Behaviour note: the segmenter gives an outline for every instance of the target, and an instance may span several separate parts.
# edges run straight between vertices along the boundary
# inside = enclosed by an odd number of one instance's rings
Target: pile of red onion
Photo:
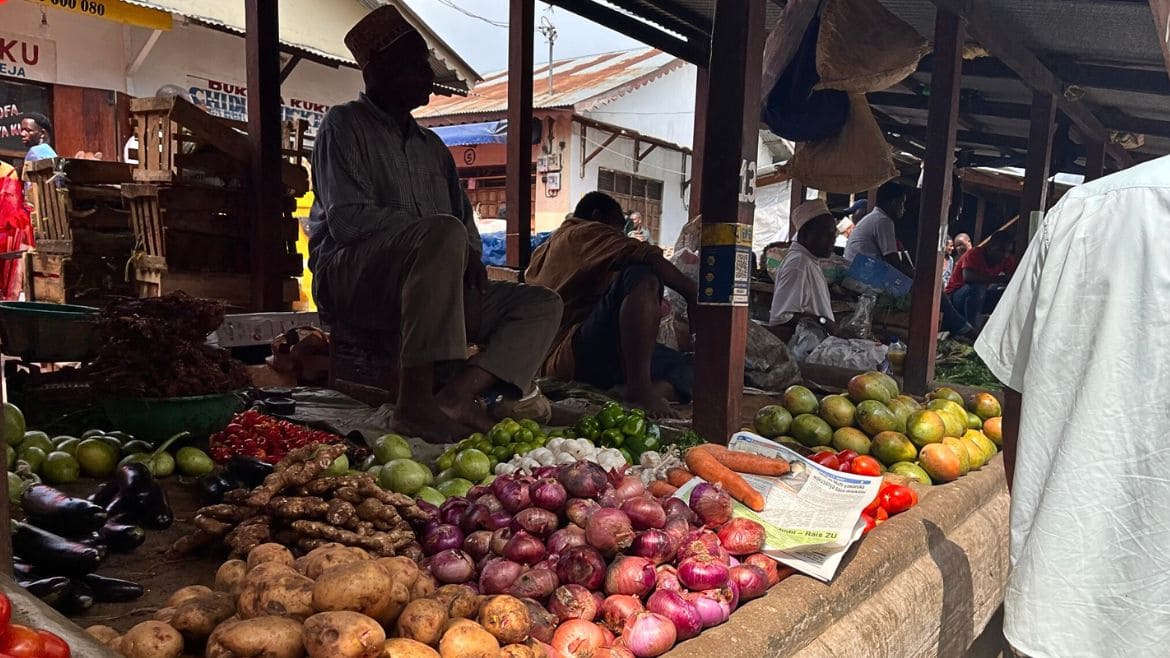
[[[732,500],[720,487],[702,483],[692,491],[688,503],[676,498],[656,499],[648,494],[640,479],[615,470],[608,473],[595,463],[581,461],[566,465],[538,469],[530,476],[517,474],[497,477],[489,487],[475,486],[466,497],[449,497],[420,531],[425,565],[439,582],[465,584],[481,594],[509,594],[525,600],[534,620],[533,636],[570,658],[608,655],[647,658],[663,654],[678,642],[698,635],[703,629],[723,623],[740,603],[761,596],[781,578],[775,561],[760,553],[765,541],[764,527],[751,520],[732,517]]]

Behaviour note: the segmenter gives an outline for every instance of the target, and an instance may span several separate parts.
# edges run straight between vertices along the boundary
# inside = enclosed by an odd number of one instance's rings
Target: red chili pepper
[[[876,526],[876,521],[874,517],[868,514],[863,512],[861,515],[861,519],[865,522],[865,526],[863,530],[863,535],[867,534],[870,531]]]

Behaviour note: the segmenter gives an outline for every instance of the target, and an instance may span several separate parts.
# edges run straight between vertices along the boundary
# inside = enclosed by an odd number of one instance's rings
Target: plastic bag
[[[805,360],[807,363],[862,371],[879,370],[886,360],[888,346],[868,340],[850,339],[835,337],[828,337],[815,347]]]
[[[851,317],[840,328],[840,333],[842,337],[868,340],[873,340],[872,323],[872,317],[877,297],[871,293],[866,293],[861,296]]]
[[[799,321],[788,344],[794,359],[798,362],[804,362],[820,343],[826,339],[828,335],[824,328],[810,319],[805,318]]]
[[[785,390],[788,386],[799,383],[802,378],[798,363],[784,342],[764,326],[751,322],[748,326],[745,361],[745,384],[765,391],[776,392]]]

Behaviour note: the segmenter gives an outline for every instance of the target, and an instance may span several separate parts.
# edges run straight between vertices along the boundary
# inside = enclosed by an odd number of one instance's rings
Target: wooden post
[[[904,373],[904,388],[914,394],[924,394],[934,377],[941,290],[942,256],[952,189],[952,172],[959,106],[964,28],[959,16],[939,8],[936,13],[933,65],[927,129],[927,139],[915,260],[916,267],[912,291],[909,337],[910,341]]]
[[[702,180],[704,169],[704,152],[703,147],[705,135],[709,94],[709,76],[707,67],[699,66],[697,70],[693,139],[692,169],[688,208],[691,219],[701,211],[702,187]]]
[[[274,255],[283,243],[279,239],[278,225],[283,216],[282,205],[284,190],[281,178],[281,114],[278,0],[246,0],[246,46],[248,102],[248,134],[251,147],[252,221],[250,249],[252,264],[252,299],[256,310],[279,310],[283,302],[282,282],[274,273]]]
[[[795,241],[796,233],[792,218],[797,207],[802,204],[805,200],[807,188],[797,178],[790,178],[790,185],[789,222],[787,234],[787,242]]]
[[[756,160],[759,135],[759,98],[764,36],[765,0],[717,1],[713,23],[706,120],[704,132],[701,209],[703,234],[700,260],[699,305],[695,312],[694,330],[697,335],[693,428],[710,441],[725,443],[740,424],[748,314],[750,275],[748,260],[751,241],[750,232],[754,214]]]
[[[1106,147],[1104,139],[1098,141],[1087,141],[1085,145],[1086,151],[1086,162],[1084,172],[1084,181],[1087,182],[1103,177],[1106,157]]]
[[[1026,170],[1020,205],[1019,218],[1016,227],[1016,254],[1023,254],[1028,244],[1031,221],[1031,211],[1046,211],[1049,186],[1050,165],[1056,114],[1056,100],[1054,95],[1046,92],[1034,91],[1030,115],[1029,147],[1026,162]]]
[[[972,243],[977,244],[982,240],[986,211],[987,202],[985,196],[979,196],[977,199],[976,213],[974,227],[972,236]]]
[[[13,561],[11,537],[11,528],[9,523],[5,522],[0,525],[0,571],[7,576],[13,576]],[[8,488],[4,487],[0,494],[0,511],[7,520],[13,518],[11,511],[11,501],[9,497]],[[4,361],[0,357],[0,400],[6,401],[6,387],[4,379]],[[0,433],[0,448],[7,452],[7,441]],[[4,410],[0,409],[0,427],[4,426]],[[32,271],[26,269],[30,276]]]
[[[511,268],[522,270],[528,266],[531,253],[531,229],[532,185],[531,181],[533,112],[533,84],[534,0],[510,0],[508,55],[508,121],[506,151],[506,264]]]

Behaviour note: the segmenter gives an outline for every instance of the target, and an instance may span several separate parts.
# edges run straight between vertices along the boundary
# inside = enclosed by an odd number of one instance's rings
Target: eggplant
[[[67,536],[80,536],[98,529],[106,523],[109,514],[102,507],[83,499],[69,496],[49,485],[43,484],[35,484],[26,488],[21,501],[21,506],[25,512],[29,522],[43,529]]]
[[[99,530],[99,534],[108,546],[110,551],[122,553],[130,552],[144,543],[146,536],[145,531],[137,525],[126,525],[109,522]]]
[[[120,466],[116,472],[116,480],[119,490],[119,494],[124,497],[140,497],[148,494],[154,479],[146,465],[139,463],[131,463]]]
[[[200,497],[206,502],[212,504],[216,504],[221,503],[227,491],[238,488],[235,484],[230,482],[223,476],[215,474],[209,474],[200,478],[197,483],[197,486]]]
[[[53,605],[71,588],[71,580],[63,575],[31,580],[19,580],[18,584],[29,593],[48,604]]]
[[[91,572],[99,565],[103,557],[99,550],[64,538],[27,523],[11,520],[13,554],[29,563],[55,574],[68,575],[79,575]]]
[[[87,574],[80,580],[90,587],[96,600],[100,602],[123,602],[135,600],[143,595],[145,590],[142,585],[126,580],[102,576],[95,574]]]
[[[97,533],[92,533],[90,536],[73,540],[80,544],[94,549],[99,552],[99,561],[103,561],[108,557],[109,551],[108,545],[102,537]]]
[[[73,580],[61,601],[61,609],[71,614],[76,614],[87,610],[93,606],[96,598],[93,589],[85,582],[77,580]]]
[[[274,465],[252,456],[237,455],[230,458],[226,465],[226,472],[237,479],[246,487],[253,488],[260,485],[268,475],[274,471]]]
[[[85,499],[90,502],[103,508],[107,508],[117,494],[119,490],[118,484],[114,481],[106,481],[101,484],[96,491]]]
[[[37,574],[36,567],[22,560],[13,559],[13,571],[14,575],[17,580],[34,580],[40,578]]]
[[[165,492],[160,484],[152,479],[148,495],[139,498],[142,505],[140,516],[143,521],[143,525],[147,528],[156,530],[169,528],[174,521],[174,514]]]

